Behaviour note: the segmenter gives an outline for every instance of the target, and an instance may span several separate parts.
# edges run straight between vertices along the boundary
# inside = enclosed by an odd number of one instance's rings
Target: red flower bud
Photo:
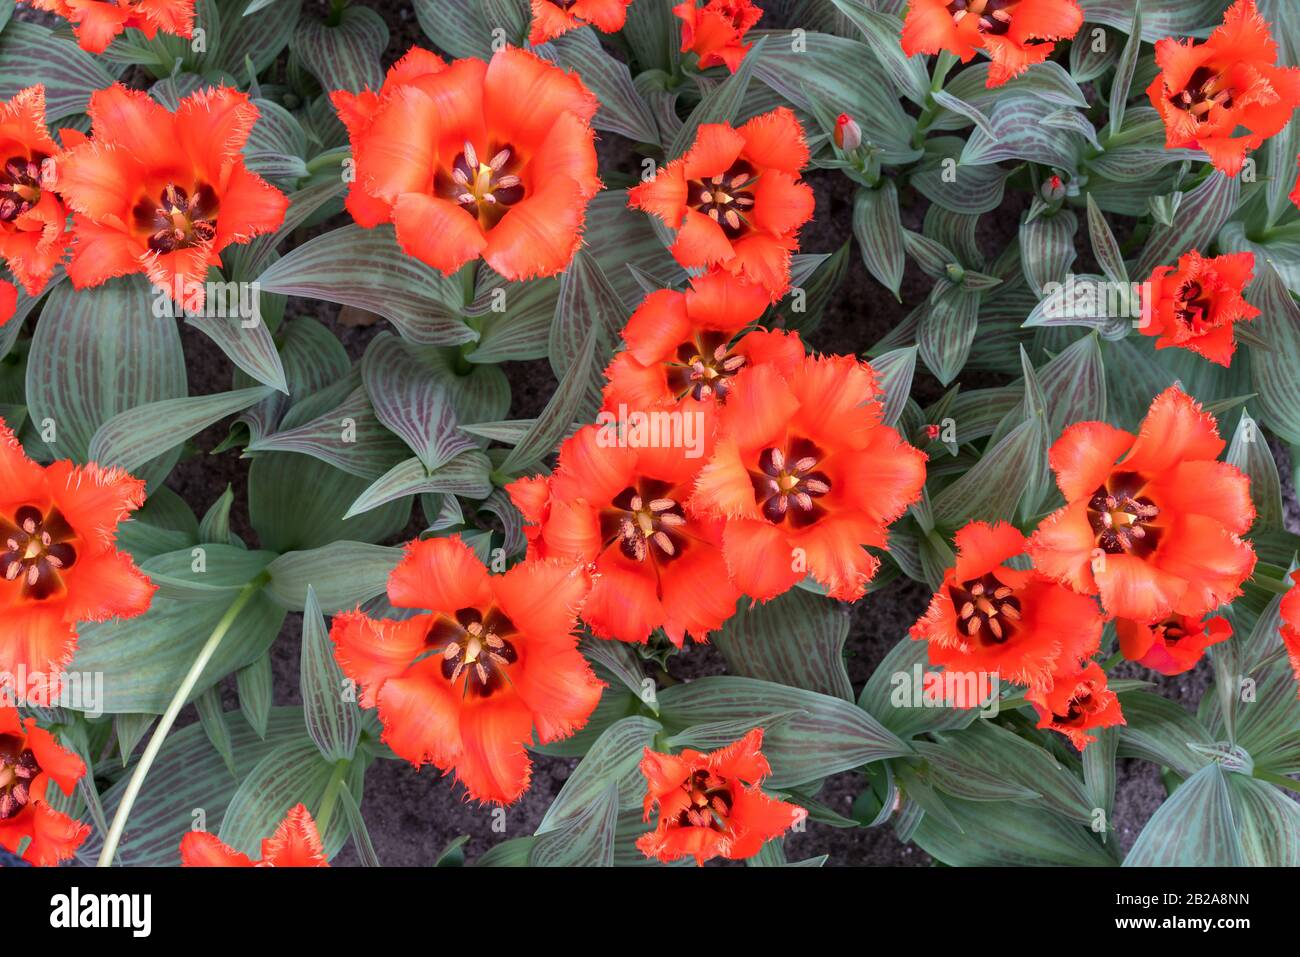
[[[862,133],[861,128],[855,120],[846,113],[840,113],[837,118],[833,136],[836,146],[843,151],[850,152],[857,149],[862,143]]]

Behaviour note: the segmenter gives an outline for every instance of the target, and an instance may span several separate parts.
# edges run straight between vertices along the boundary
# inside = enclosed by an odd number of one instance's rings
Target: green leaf
[[[273,678],[269,650],[238,671],[236,677],[237,689],[242,715],[259,736],[265,738],[268,732],[268,726],[273,704]]]
[[[889,351],[870,360],[870,365],[877,375],[882,394],[882,423],[894,427],[902,416],[913,382],[918,348],[913,346]]]
[[[1151,43],[1169,36],[1181,37],[1189,35],[1204,36],[1223,19],[1224,0],[1180,0],[1176,3],[1145,1],[1141,26],[1143,39]],[[1087,22],[1100,23],[1127,33],[1134,24],[1134,0],[1079,0]]]
[[[322,547],[304,551],[291,551],[274,559],[266,568],[271,578],[266,587],[267,595],[290,611],[303,611],[313,588],[323,610],[329,615],[353,608],[385,592],[388,576],[403,556],[402,549],[349,541],[337,541]]]
[[[790,291],[768,314],[765,325],[796,331],[806,336],[819,326],[826,308],[846,275],[849,259],[850,242],[846,241],[830,256],[797,254],[792,258]],[[813,263],[817,264],[805,273],[804,267]]]
[[[334,648],[314,592],[309,585],[304,611],[300,665],[300,683],[306,728],[321,756],[329,763],[353,759],[358,744],[361,714],[354,696],[349,701],[344,693],[349,685],[334,657]]]
[[[916,844],[935,858],[950,866],[1114,866],[1115,860],[1088,830],[1044,809],[1010,802],[969,802],[950,797],[945,803],[959,830],[926,813],[913,835]]]
[[[565,820],[557,829],[539,835],[530,850],[528,864],[534,867],[611,867],[614,863],[614,852],[618,813],[618,787],[612,782],[581,808],[578,814]]]
[[[0,98],[7,100],[34,82],[33,67],[39,67],[39,80],[45,88],[45,121],[51,124],[66,117],[85,112],[90,95],[97,90],[111,85],[114,79],[94,58],[69,39],[55,35],[44,26],[21,21],[7,24],[0,36]]]
[[[584,27],[555,38],[534,51],[540,56],[545,56],[581,77],[583,82],[598,98],[600,106],[592,122],[593,128],[619,134],[635,142],[651,144],[659,141],[658,128],[653,115],[634,87],[628,66],[604,51],[593,29]]]
[[[156,714],[121,713],[114,716],[114,729],[123,767],[128,766],[131,755],[157,718]]]
[[[1300,867],[1300,806],[1281,789],[1241,775],[1231,774],[1227,777],[1235,822],[1244,860],[1248,866],[1269,867]]]
[[[1157,810],[1145,826],[1124,861],[1124,867],[1154,866],[1229,867],[1243,866],[1246,862],[1239,838],[1225,771],[1215,762],[1202,768],[1185,781]]]
[[[1021,246],[1023,272],[1030,287],[1040,298],[1044,296],[1044,287],[1051,283],[1065,283],[1071,266],[1077,257],[1075,241],[1078,225],[1077,217],[1069,209],[1063,209],[1051,216],[1042,216],[1021,223],[1019,237]]]
[[[1081,30],[1080,34],[1070,46],[1070,75],[1077,83],[1086,83],[1099,77],[1112,67],[1117,60],[1120,47],[1116,39],[1098,26],[1094,25],[1086,30]],[[1093,33],[1098,30],[1102,33],[1100,38],[1094,37]]]
[[[671,12],[670,5],[666,3],[642,3],[628,5],[625,25],[621,34],[633,52],[635,62],[644,70],[654,69],[675,72],[680,59],[680,34],[681,22]]]
[[[88,454],[92,460],[104,465],[116,465],[133,472],[165,454],[209,426],[268,397],[273,391],[266,385],[232,392],[163,400],[140,405],[117,414],[98,428],[91,441]]]
[[[658,707],[653,680],[645,676],[640,654],[628,643],[598,638],[586,632],[579,643],[579,650],[595,668],[598,676],[604,678],[604,671],[621,683],[651,710],[657,713]]]
[[[242,547],[217,543],[208,543],[192,549],[184,549],[151,558],[143,566],[158,589],[155,596],[182,601],[219,601],[232,602],[247,583],[257,577],[275,555],[271,552],[246,550]]]
[[[1246,295],[1262,312],[1254,322],[1260,337],[1274,345],[1274,351],[1251,349],[1251,374],[1263,419],[1269,428],[1292,444],[1300,443],[1300,391],[1295,388],[1296,370],[1300,361],[1300,309],[1272,261],[1257,262],[1258,275]]]
[[[246,63],[251,61],[254,73],[261,74],[292,39],[303,6],[295,0],[254,0],[244,8],[237,27],[229,29],[217,54],[215,65],[226,72],[241,75],[246,72]],[[233,12],[230,7],[223,5],[224,9]]]
[[[309,72],[317,78],[325,90],[345,90],[357,93],[365,89],[380,90],[384,77],[379,58],[389,43],[389,30],[382,17],[373,10],[363,6],[350,5],[342,8],[337,25],[331,25],[309,17],[299,21],[293,36],[292,48]]]
[[[1107,394],[1104,363],[1100,347],[1100,339],[1095,335],[1085,335],[1062,350],[1037,372],[1048,414],[1048,438],[1058,436],[1068,424],[1078,421],[1105,421],[1107,417]]]
[[[231,530],[230,523],[230,511],[235,498],[231,487],[228,483],[226,489],[218,499],[208,510],[200,523],[198,533],[200,541],[211,543],[237,545],[238,541]]]
[[[896,186],[892,179],[884,179],[877,190],[859,189],[855,195],[853,211],[853,230],[864,262],[871,274],[898,298],[905,266],[905,253]]]
[[[1110,91],[1109,101],[1110,113],[1110,131],[1113,136],[1122,128],[1127,102],[1142,42],[1142,11],[1141,2],[1135,2],[1133,6],[1132,19],[1128,40],[1119,59]]]
[[[944,293],[923,316],[917,335],[917,343],[921,358],[942,384],[946,385],[954,379],[965,365],[978,327],[979,293],[967,289],[953,288]]]
[[[413,5],[418,22],[426,35],[445,51],[458,58],[470,57],[489,58],[493,51],[491,30],[486,23],[478,0],[414,0]]]
[[[474,303],[465,309],[466,316],[481,322],[478,344],[465,356],[468,361],[479,364],[495,363],[510,360],[528,360],[546,356],[550,329],[555,312],[559,281],[553,277],[510,283],[491,270],[480,270]]]
[[[348,788],[339,788],[338,801],[344,812],[357,853],[360,865],[366,867],[378,867],[382,866],[376,853],[358,803]],[[437,865],[443,864],[441,856]]]
[[[1114,810],[1116,779],[1116,756],[1120,730],[1116,726],[1095,729],[1097,740],[1086,746],[1081,756],[1083,766],[1085,790],[1093,807],[1103,811],[1106,830],[1101,833],[1103,837],[1114,828]]]
[[[594,356],[599,333],[595,325],[588,327],[580,351],[565,373],[542,412],[507,456],[499,470],[505,473],[518,472],[538,463],[551,453],[579,415],[595,367]]]
[[[594,257],[579,249],[569,267],[561,277],[552,324],[549,331],[548,350],[551,366],[557,377],[562,379],[575,362],[581,361],[589,333],[595,336],[594,352],[590,368],[592,373],[585,385],[585,395],[573,419],[587,419],[593,416],[600,405],[603,377],[597,374],[607,366],[628,317],[626,307]]]
[[[922,195],[944,208],[958,213],[979,214],[990,212],[1002,204],[1007,180],[1012,172],[995,165],[958,167],[957,163],[966,141],[955,137],[930,137],[925,144],[926,154],[911,177],[911,183]]]
[[[536,837],[530,835],[503,841],[491,848],[474,862],[475,867],[523,867],[528,866],[531,850],[538,841]]]
[[[218,834],[220,839],[234,849],[257,859],[261,857],[262,841],[271,836],[289,811],[300,802],[314,815],[318,811],[336,768],[320,757],[311,741],[292,740],[275,748],[253,767],[229,801]],[[327,858],[338,853],[351,830],[345,816],[332,817],[321,838]],[[357,763],[350,768],[346,785],[358,802],[361,798],[364,765]]]
[[[376,416],[383,425],[402,438],[428,470],[434,471],[463,452],[477,449],[475,442],[458,431],[456,414],[448,389],[439,378],[439,365],[432,360],[430,347],[416,346],[389,334],[381,333],[370,342],[362,362],[363,379]]]
[[[408,456],[409,449],[405,443],[380,423],[365,389],[358,387],[347,393],[337,405],[323,410],[306,422],[285,420],[281,431],[254,437],[245,450],[252,453],[281,452],[310,456],[345,472],[363,479],[377,479]],[[307,404],[301,404],[294,411],[309,409]],[[332,390],[320,396],[332,395]]]
[[[1213,741],[1208,731],[1180,705],[1160,696],[1140,691],[1122,693],[1120,700],[1126,723],[1120,730],[1119,756],[1139,758],[1169,767],[1187,777],[1206,765],[1208,759],[1189,747],[1189,743],[1212,745]]]
[[[41,429],[47,419],[54,425],[55,439],[49,444],[53,456],[80,462],[89,461],[91,441],[97,430],[118,414],[141,405],[183,397],[186,393],[185,361],[175,323],[154,317],[149,286],[140,276],[112,280],[99,287],[75,291],[68,282],[55,285],[46,302],[47,315],[57,321],[38,322],[27,359],[25,392],[30,418]],[[159,484],[175,462],[178,453],[172,452],[138,473],[153,485]]]
[[[1087,219],[1094,257],[1102,270],[1111,281],[1126,285],[1129,281],[1124,259],[1114,235],[1092,195],[1087,194]]]
[[[420,344],[455,345],[474,341],[477,334],[457,315],[462,303],[458,283],[400,250],[392,227],[385,225],[370,229],[351,224],[313,238],[270,265],[257,280],[264,292],[273,292],[355,306],[388,318],[406,340]]]
[[[909,747],[866,712],[845,701],[817,693],[748,678],[727,676],[702,678],[688,684],[669,687],[659,693],[660,715],[667,729],[674,732],[696,725],[727,720],[757,720],[784,711],[804,711],[776,728],[764,739],[764,751],[774,771],[768,783],[777,788],[799,785],[874,761],[909,753]]]
[[[310,317],[285,322],[278,330],[280,355],[290,395],[273,395],[263,402],[245,411],[236,421],[247,427],[250,441],[256,441],[278,428],[291,406],[349,377],[353,363],[338,338],[320,322]],[[234,384],[238,387],[254,384],[237,372]]]
[[[130,823],[115,859],[122,866],[176,866],[180,864],[179,845],[184,835],[194,827],[217,833],[225,809],[241,780],[268,754],[284,744],[296,741],[311,749],[299,708],[278,708],[271,714],[265,739],[260,738],[237,714],[226,715],[236,767],[233,777],[198,723],[173,731],[165,741],[132,810]],[[105,812],[112,817],[128,784],[125,775],[102,795]],[[104,833],[93,829],[79,852],[84,859],[94,860],[102,847]]]
[[[749,605],[742,601],[740,609],[710,638],[726,658],[730,673],[805,689],[852,701],[852,690],[843,660],[845,642],[849,629],[849,617],[846,605],[799,589],[795,589],[766,603]]]
[[[1236,209],[1240,195],[1239,178],[1227,176],[1217,171],[1211,171],[1205,180],[1185,196],[1170,226],[1159,226],[1151,232],[1135,272],[1138,277],[1147,277],[1158,265],[1173,265],[1181,255],[1189,250],[1206,248]]]
[[[323,467],[318,461],[307,456],[282,453],[272,453],[256,457],[249,470],[248,493],[250,519],[263,544],[281,553],[314,549],[338,541],[376,542],[390,538],[405,527],[412,507],[409,500],[399,501],[345,520],[346,503],[354,501],[366,487],[366,481],[333,468]],[[310,496],[302,495],[305,488],[313,490]]]
[[[914,746],[927,762],[934,784],[953,796],[970,800],[1020,800],[1033,799],[1054,812],[1082,824],[1091,825],[1094,807],[1078,777],[1058,762],[1047,750],[992,722],[981,720],[960,731],[936,733],[935,743],[915,742]]]
[[[1300,703],[1295,692],[1295,679],[1287,661],[1282,660],[1255,673],[1254,701],[1240,702],[1236,725],[1236,742],[1249,752],[1257,768],[1274,773],[1290,775],[1300,773],[1300,741],[1294,731],[1300,718]],[[1239,688],[1235,691],[1239,696],[1243,689]]]
[[[252,559],[252,564],[214,561],[202,572],[187,571],[193,589],[185,599],[156,595],[147,614],[131,619],[81,624],[72,670],[104,674],[104,693],[100,708],[106,713],[162,713],[202,647],[241,589],[272,555],[230,549]],[[241,612],[197,682],[194,694],[200,694],[221,678],[261,657],[277,636],[285,612],[259,593]],[[169,569],[168,577],[174,582],[182,580],[173,556],[164,555],[141,566],[147,575],[157,564]],[[210,588],[205,596],[199,586]]]
[[[1075,81],[1057,62],[1047,61],[1030,67],[1025,73],[996,88],[989,88],[988,81],[991,64],[984,62],[973,63],[959,71],[945,86],[946,92],[963,100],[987,114],[1001,97],[1009,93],[1036,97],[1053,106],[1086,108],[1090,103]]]
[[[923,694],[928,674],[940,674],[940,670],[928,665],[928,643],[907,637],[895,645],[872,674],[858,699],[859,706],[880,719],[883,724],[905,740],[928,732],[964,728],[979,716],[979,709],[962,709],[939,706],[927,702]]]
[[[430,473],[418,458],[410,458],[398,464],[364,490],[350,506],[344,517],[349,519],[389,503],[406,499],[414,495],[431,494],[463,495],[472,498],[483,498],[490,494],[493,488],[491,480],[491,461],[483,452],[474,449],[464,453]]]
[[[934,522],[947,529],[956,529],[973,519],[991,522],[1011,519],[1028,482],[1036,474],[1042,441],[1043,424],[1038,417],[1028,418],[982,456],[975,466],[935,496],[933,503]]]
[[[801,30],[796,34],[786,31],[766,32],[761,48],[756,44],[743,59],[742,70],[752,63],[754,76],[798,109],[806,113],[815,113],[814,104],[834,104],[836,112],[847,112],[862,126],[865,143],[879,148],[882,162],[890,164],[911,163],[920,157],[920,151],[913,148],[910,141],[916,122],[904,112],[884,70],[866,43],[827,34]]]
[[[289,390],[283,365],[274,340],[262,314],[259,291],[253,290],[251,301],[243,301],[248,288],[232,283],[211,283],[203,310],[197,316],[186,313],[173,302],[168,305],[167,314],[185,315],[186,324],[207,335],[236,366],[255,381],[287,394]]]
[[[585,810],[609,788],[613,787],[616,808],[640,807],[647,787],[639,768],[645,748],[651,746],[663,726],[647,717],[631,716],[611,724],[597,739],[582,761],[565,782],[536,829],[537,836],[561,829],[568,823],[582,817]]]
[[[978,127],[973,131],[961,155],[960,166],[976,167],[1011,160],[1026,160],[1072,172],[1076,169],[1076,147],[1071,133],[1048,125],[1044,121],[1059,109],[1056,105],[1028,94],[1004,93],[989,115],[991,134]]]
[[[711,751],[726,747],[738,741],[755,728],[761,728],[767,733],[795,717],[807,713],[800,710],[787,710],[759,717],[711,722],[692,726],[667,738],[667,745],[672,749],[690,748],[701,751]]]
[[[902,31],[902,20],[898,17],[872,10],[861,0],[833,0],[836,7],[862,32],[876,60],[885,69],[898,92],[918,105],[924,105],[929,91],[930,83],[924,55],[909,56],[904,55],[899,39]]]
[[[1250,492],[1256,508],[1256,529],[1285,529],[1282,487],[1277,465],[1266,438],[1255,421],[1244,408],[1225,457],[1227,463],[1241,469],[1250,480]]]
[[[195,704],[201,723],[210,742],[221,756],[232,776],[236,774],[233,752],[231,748],[230,734],[222,708],[220,690],[214,685],[195,699]]]

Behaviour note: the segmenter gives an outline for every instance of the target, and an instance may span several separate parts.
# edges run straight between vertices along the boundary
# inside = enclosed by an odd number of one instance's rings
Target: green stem
[[[146,777],[177,717],[189,698],[201,675],[242,610],[270,577],[264,572],[244,587],[211,633],[170,702],[130,778],[107,835],[97,866],[102,867],[111,866],[132,808]]]
[[[950,71],[958,59],[946,50],[940,54],[934,69],[929,95],[918,119],[912,140],[912,146],[916,149],[922,148],[926,133],[937,116],[940,108],[939,104],[934,99],[933,94],[942,90]]]
[[[317,830],[323,840],[332,816],[349,764],[347,760],[340,760],[336,764],[331,778],[326,787],[316,818]]]
[[[1108,672],[1125,659],[1125,657],[1122,651],[1117,651],[1104,663],[1103,668],[1104,671]]]
[[[1251,774],[1255,778],[1293,791],[1300,792],[1300,781],[1281,774],[1256,768]]]

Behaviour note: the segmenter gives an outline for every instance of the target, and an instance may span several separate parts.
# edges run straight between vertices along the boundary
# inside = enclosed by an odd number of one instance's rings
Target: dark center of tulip
[[[730,831],[728,820],[734,800],[730,787],[725,780],[706,770],[696,770],[682,785],[690,803],[678,813],[677,824],[684,827],[704,827],[725,833]]]
[[[483,162],[473,144],[466,140],[461,151],[453,160],[449,181],[438,180],[438,191],[477,218],[486,229],[496,224],[509,208],[524,199],[525,189],[517,171],[520,164],[518,156],[510,145],[502,146],[487,162]]]
[[[1175,318],[1190,331],[1199,333],[1205,331],[1209,323],[1213,305],[1200,283],[1195,281],[1189,281],[1180,288],[1175,308]]]
[[[75,534],[56,509],[45,515],[36,507],[28,505],[17,510],[11,523],[0,516],[0,578],[7,582],[21,582],[23,597],[41,601],[62,591],[61,573],[76,564],[77,552],[71,543]]]
[[[208,184],[199,184],[192,192],[170,182],[156,197],[144,196],[133,207],[133,216],[137,227],[148,232],[147,246],[151,251],[164,254],[210,242],[216,235],[216,220],[219,201],[214,189]]]
[[[1166,644],[1174,644],[1187,637],[1189,633],[1182,623],[1175,619],[1171,619],[1152,627],[1157,635],[1163,638]]]
[[[578,0],[550,0],[552,5],[566,11],[573,7]]]
[[[0,820],[6,820],[15,816],[29,803],[31,784],[41,770],[32,751],[23,747],[24,740],[14,734],[0,735]]]
[[[515,634],[514,626],[499,610],[492,608],[485,617],[477,608],[463,608],[456,612],[454,618],[440,616],[430,629],[426,643],[436,649],[441,648],[441,672],[454,685],[464,679],[463,692],[486,698],[503,687],[508,680],[507,668],[518,659],[518,652],[507,636]]]
[[[816,501],[831,491],[831,480],[824,472],[816,470],[823,453],[812,443],[802,439],[796,439],[784,450],[774,447],[763,450],[758,458],[758,471],[750,471],[756,498],[763,515],[771,522],[779,524],[788,518],[793,526],[802,527],[813,524],[826,512]]]
[[[732,379],[747,364],[744,356],[732,353],[730,342],[722,333],[705,332],[679,346],[675,362],[669,363],[668,378],[670,387],[678,398],[689,395],[698,401],[714,397],[721,401],[725,400]]]
[[[667,494],[672,487],[666,483],[643,480],[638,487],[628,487],[616,496],[607,510],[601,516],[603,537],[607,543],[617,540],[621,553],[630,560],[642,562],[652,557],[659,562],[669,562],[680,555],[686,542],[682,533],[687,523],[685,512],[677,500]]]
[[[690,207],[704,214],[720,225],[727,237],[734,240],[744,234],[750,226],[747,216],[754,206],[753,188],[756,181],[754,170],[748,163],[737,161],[726,172],[715,175],[706,181],[690,180],[687,185],[687,202]]]
[[[1086,724],[1088,717],[1097,709],[1094,697],[1090,689],[1084,688],[1071,697],[1064,714],[1053,714],[1053,722],[1059,726],[1072,727]]]
[[[1153,525],[1161,512],[1151,499],[1140,494],[1146,482],[1134,473],[1116,473],[1094,493],[1087,506],[1088,519],[1096,537],[1097,546],[1109,554],[1131,554],[1137,557],[1144,557],[1154,551],[1159,541],[1160,529]]]
[[[0,222],[11,222],[28,211],[41,200],[41,163],[44,157],[35,154],[32,158],[17,156],[9,158],[0,172]]]
[[[990,572],[978,578],[966,581],[959,586],[949,586],[949,594],[957,613],[959,629],[969,638],[977,640],[983,645],[1002,645],[1014,635],[1021,617],[1021,604],[1012,589]]]
[[[1234,101],[1233,91],[1226,76],[1216,72],[1207,67],[1200,67],[1193,72],[1183,91],[1170,95],[1170,101],[1172,105],[1189,113],[1199,121],[1204,121],[1215,108],[1231,109]]]
[[[951,0],[946,6],[955,23],[960,24],[969,16],[978,17],[978,26],[979,32],[996,36],[1004,35],[1010,30],[1014,9],[1020,0]]]

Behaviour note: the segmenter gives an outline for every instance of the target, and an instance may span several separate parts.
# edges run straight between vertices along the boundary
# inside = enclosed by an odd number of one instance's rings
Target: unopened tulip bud
[[[1067,192],[1065,183],[1061,176],[1052,173],[1043,183],[1041,192],[1044,199],[1049,202],[1058,202],[1065,198]]]
[[[855,120],[846,113],[842,113],[837,116],[834,132],[834,142],[839,149],[846,152],[851,152],[857,149],[862,143],[862,130]]]

